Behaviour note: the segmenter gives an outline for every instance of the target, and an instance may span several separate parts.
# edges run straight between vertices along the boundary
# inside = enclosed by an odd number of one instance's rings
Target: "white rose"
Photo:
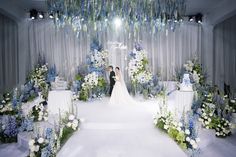
[[[35,142],[35,141],[36,140],[32,139],[28,142],[29,146],[33,146]]]
[[[44,142],[44,138],[40,137],[38,140],[38,143],[41,144]]]
[[[164,125],[164,129],[167,130],[168,129],[168,125]]]
[[[189,142],[190,140],[190,138],[188,137],[186,137],[186,141]]]
[[[67,125],[67,127],[71,127],[72,123],[70,122],[68,122]]]
[[[203,122],[203,119],[201,118],[197,119],[201,122]]]
[[[185,134],[190,135],[190,130],[186,129],[185,132]]]
[[[184,126],[183,125],[180,121],[178,125],[180,126],[178,127],[180,127]]]
[[[33,145],[31,146],[29,146],[30,152],[34,152],[35,146]]]
[[[75,116],[74,115],[70,115],[69,118],[70,122],[71,121],[75,119]]]
[[[191,139],[190,142],[191,145],[193,145],[197,143],[195,141]]]
[[[34,152],[38,152],[39,150],[39,145],[36,145],[34,148]]]

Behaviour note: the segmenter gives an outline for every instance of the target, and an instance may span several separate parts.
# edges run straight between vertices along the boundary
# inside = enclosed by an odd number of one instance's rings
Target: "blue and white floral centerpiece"
[[[81,89],[79,93],[79,99],[85,101],[87,101],[93,98],[100,98],[104,95],[106,94],[106,87],[105,70],[107,65],[108,59],[108,52],[104,50],[101,44],[96,40],[95,39],[91,45],[91,49],[90,53],[87,58],[88,66],[88,71],[87,75],[82,78],[81,76],[77,77],[79,76],[76,77],[81,79],[78,82],[80,86],[81,84]],[[82,84],[81,82],[82,79]]]

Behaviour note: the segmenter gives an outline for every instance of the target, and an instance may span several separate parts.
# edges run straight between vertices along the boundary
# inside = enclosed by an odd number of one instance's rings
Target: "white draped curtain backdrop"
[[[214,75],[213,79],[213,83],[219,85],[220,89],[224,89],[224,83],[230,86],[232,90],[236,91],[236,28],[236,16],[234,16],[229,19],[217,25],[214,29],[214,57],[213,61],[214,61],[213,69]]]
[[[12,20],[6,16],[0,14],[0,94],[2,90],[3,91],[8,91],[16,85],[18,81],[18,55],[19,57],[18,50],[18,41],[17,43],[18,37],[18,30],[17,23]]]
[[[139,42],[148,53],[148,56],[150,64],[150,70],[155,74],[159,74],[162,80],[173,80],[175,75],[176,69],[179,69],[185,61],[192,58],[197,55],[201,59],[201,25],[190,23],[184,23],[173,31],[162,31],[155,34],[151,33],[148,28],[143,28],[137,32],[135,32],[122,28],[122,27],[116,31],[110,28],[104,30],[92,31],[93,27],[90,27],[89,33],[81,32],[78,37],[77,37],[69,25],[64,28],[55,29],[53,22],[44,20],[45,21],[38,21],[30,22],[27,30],[28,35],[24,35],[24,39],[28,44],[28,54],[24,57],[29,57],[23,64],[30,65],[31,69],[37,62],[38,55],[45,56],[47,62],[51,65],[55,64],[59,74],[68,80],[72,80],[77,72],[79,66],[86,63],[86,56],[90,50],[90,45],[94,37],[97,37],[106,51],[107,49],[109,53],[109,65],[118,66],[122,69],[126,81],[128,79],[127,72],[127,67],[128,63],[127,56],[133,50],[135,42]],[[115,46],[115,43],[120,43],[121,47]],[[23,72],[30,69],[22,69]],[[127,50],[122,48],[127,47]]]

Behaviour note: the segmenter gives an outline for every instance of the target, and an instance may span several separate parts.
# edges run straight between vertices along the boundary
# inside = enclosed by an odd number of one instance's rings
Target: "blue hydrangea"
[[[33,118],[27,117],[23,119],[21,125],[21,127],[19,129],[20,132],[27,131],[28,132],[33,130]]]
[[[6,126],[5,127],[4,134],[8,136],[9,137],[16,137],[18,132],[17,127],[16,118],[13,116],[9,116],[7,122]]]

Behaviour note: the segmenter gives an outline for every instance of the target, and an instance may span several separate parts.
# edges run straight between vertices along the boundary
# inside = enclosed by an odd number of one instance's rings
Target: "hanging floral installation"
[[[121,18],[123,23],[126,28],[137,29],[141,26],[149,26],[153,32],[157,32],[163,29],[170,29],[174,30],[177,25],[181,22],[186,10],[186,0],[114,0],[110,1],[106,0],[47,0],[48,8],[48,12],[54,19],[55,25],[58,27],[62,27],[68,24],[72,26],[75,32],[79,33],[81,31],[87,31],[88,25],[94,27],[94,31],[100,28],[106,27],[112,24],[113,20],[117,17]]]

